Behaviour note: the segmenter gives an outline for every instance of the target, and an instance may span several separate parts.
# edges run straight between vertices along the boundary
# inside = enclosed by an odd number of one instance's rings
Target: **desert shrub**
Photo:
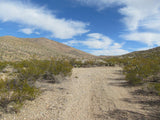
[[[69,60],[71,65],[75,67],[82,67],[83,65],[82,61],[80,60],[73,59]]]
[[[52,59],[50,60],[34,60],[26,61],[16,62],[18,63],[14,64],[14,68],[17,69],[18,69],[19,75],[19,79],[23,80],[24,79],[31,80],[29,81],[34,81],[38,79],[40,77],[45,74],[45,76],[47,72],[48,75],[56,75],[61,74],[65,76],[69,75],[71,73],[72,69],[72,65],[66,60],[57,60],[59,61]]]
[[[154,85],[154,87],[158,94],[160,95],[160,83],[158,83]]]
[[[90,60],[86,60],[88,61],[84,61],[83,65],[86,66],[91,66],[96,65],[96,61]]]
[[[44,70],[44,66],[46,67],[48,67],[44,65],[46,64],[43,64],[43,62],[36,60],[25,61],[27,60],[19,62],[18,62],[14,64],[14,68],[18,70],[19,75],[19,79],[24,80],[22,79],[32,80],[30,79],[34,80],[38,79],[39,76],[44,73],[45,69]]]
[[[103,59],[105,62],[105,66],[115,66],[116,64],[120,64],[117,62],[119,62],[117,58],[112,58],[108,59]]]
[[[108,61],[106,64],[106,61],[102,59],[96,59],[98,60],[94,59],[86,60],[81,60],[71,59],[69,60],[71,65],[75,67],[90,67],[103,66],[109,66]],[[110,66],[115,66],[112,64],[110,64]]]
[[[156,93],[159,95],[160,95],[160,83],[150,83],[148,86],[149,91]]]
[[[70,63],[73,67],[75,65],[76,59],[74,58],[70,59],[69,60]]]
[[[158,82],[158,80],[156,80],[158,74],[160,74],[160,58],[159,54],[152,53],[152,54],[147,55],[147,58],[146,55],[137,55],[133,56],[115,57],[108,59],[103,59],[107,62],[105,63],[111,63],[119,65],[123,68],[123,74],[124,72],[125,77],[129,84],[134,85],[144,84],[143,83],[149,82],[154,79],[155,82]],[[152,87],[155,89],[158,87]],[[159,83],[154,83],[157,84]]]
[[[4,108],[6,108],[10,101],[10,97],[9,94],[10,96],[10,91],[8,89],[7,83],[8,85],[7,81],[0,80],[0,106]]]
[[[22,106],[24,101],[27,100],[32,100],[39,94],[39,90],[36,88],[32,86],[33,87],[29,86],[29,84],[25,81],[21,81],[9,80],[5,80],[7,81],[0,80],[0,106],[4,108],[5,112],[12,112],[8,109],[8,105],[11,103],[15,103],[12,107],[12,109],[10,110],[17,112],[19,110],[20,106]]]
[[[39,91],[38,89],[33,86],[31,86],[25,81],[21,82],[17,82],[19,83],[12,88],[12,89],[14,92],[12,98],[12,100],[17,102],[21,103],[26,100],[32,100],[38,95]]]
[[[7,62],[0,62],[0,72],[10,63]]]
[[[49,68],[47,72],[48,72],[55,75],[61,74],[65,76],[69,75],[71,72],[73,67],[70,63],[69,61],[63,60],[56,61],[52,59],[50,63]]]
[[[128,59],[128,60],[127,64],[126,62],[123,68],[124,69],[124,73],[127,77],[125,78],[127,78],[128,81],[132,80],[131,81],[134,79],[129,79],[133,77],[134,76],[133,75],[134,74],[130,75],[132,74],[130,73],[134,73],[135,76],[134,77],[135,78],[137,78],[137,75],[140,80],[141,78],[141,81],[145,82],[145,78],[146,79],[151,76],[155,76],[156,74],[160,73],[160,65],[159,61],[160,59],[155,58],[157,59],[146,58],[148,59],[142,57],[138,57],[133,59]],[[129,75],[133,76],[131,77],[129,77],[127,76],[131,76]]]
[[[11,103],[13,103],[11,111],[15,111],[16,112],[22,106],[24,101],[27,100],[32,100],[41,92],[35,86],[35,81],[36,81],[40,78],[46,78],[46,79],[51,76],[54,78],[56,78],[52,76],[55,76],[60,75],[64,77],[68,75],[71,75],[72,67],[72,66],[69,62],[69,61],[63,59],[61,60],[52,59],[50,60],[40,60],[33,59],[29,60],[26,60],[14,62],[12,62],[5,64],[1,64],[4,65],[8,65],[8,64],[14,68],[16,70],[15,73],[12,73],[13,75],[16,74],[17,77],[14,77],[14,79],[8,80],[0,80],[0,106],[3,107],[6,112],[10,111],[9,109],[8,111],[8,105],[9,107]],[[56,80],[52,79],[50,80],[54,81]],[[6,66],[2,67],[5,68],[5,67]]]
[[[126,77],[125,77],[129,84],[132,85],[136,85],[141,83],[142,81],[139,76],[138,76],[136,72],[132,71],[132,72],[126,74]]]
[[[115,63],[113,62],[108,62],[104,65],[107,66],[115,66]]]

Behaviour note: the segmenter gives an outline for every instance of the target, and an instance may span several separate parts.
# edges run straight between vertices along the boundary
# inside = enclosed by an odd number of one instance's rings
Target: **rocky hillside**
[[[160,56],[160,47],[155,47],[157,48],[153,48],[148,50],[138,51],[132,52],[128,54],[124,55],[121,56],[125,57],[134,57],[138,56],[149,57],[155,55],[156,56]]]
[[[0,60],[5,60],[9,61],[14,60],[18,60],[27,59],[33,57],[33,56],[40,59],[48,59],[52,57],[60,57],[65,56],[72,58],[90,58],[94,57],[93,55],[86,53],[76,49],[55,41],[44,38],[19,38],[11,36],[2,36],[4,37],[0,37]]]

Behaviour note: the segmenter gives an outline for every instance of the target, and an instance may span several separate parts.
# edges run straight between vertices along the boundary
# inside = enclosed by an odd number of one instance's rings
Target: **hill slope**
[[[47,59],[53,57],[58,57],[65,56],[73,58],[89,58],[94,57],[93,55],[86,53],[76,49],[55,41],[44,38],[18,38],[11,36],[2,36],[4,37],[0,37],[0,60],[18,60],[27,59],[33,56],[40,59]]]
[[[160,56],[160,47],[155,47],[157,48],[148,49],[150,50],[137,51],[129,53],[125,55],[121,55],[124,57],[135,57],[139,56],[144,57],[149,57],[155,55],[156,56]]]

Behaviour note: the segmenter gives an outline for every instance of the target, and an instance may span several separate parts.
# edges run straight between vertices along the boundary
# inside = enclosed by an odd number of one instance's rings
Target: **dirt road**
[[[71,78],[59,84],[52,84],[46,83],[40,84],[44,91],[40,97],[33,101],[27,101],[20,113],[16,114],[11,114],[3,115],[3,119],[8,120],[143,120],[143,119],[147,120],[147,111],[142,109],[141,105],[136,103],[126,101],[129,99],[134,99],[129,92],[129,88],[122,86],[124,80],[120,79],[124,77],[120,73],[122,68],[116,67],[98,67],[94,68],[74,68]]]

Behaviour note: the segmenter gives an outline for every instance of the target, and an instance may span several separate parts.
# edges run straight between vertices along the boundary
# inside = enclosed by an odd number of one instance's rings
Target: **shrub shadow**
[[[140,113],[126,110],[122,110],[116,109],[117,110],[110,111],[105,114],[95,114],[94,117],[98,119],[99,119],[108,120],[106,119],[110,120],[108,119],[123,120],[159,120],[159,117],[155,118],[157,117],[142,114]]]
[[[136,90],[130,93],[135,97],[135,99],[131,98],[133,99],[128,98],[122,99],[124,101],[130,103],[136,104],[140,104],[142,107],[141,109],[148,111],[149,111],[148,115],[146,115],[150,117],[150,120],[160,120],[160,97],[155,94],[156,93],[150,93],[152,92],[145,91],[141,89],[137,89],[139,90]]]
[[[119,77],[121,78],[109,78],[110,81],[113,81],[108,83],[108,84],[113,86],[126,87],[134,87],[132,85],[128,84],[128,83],[125,79],[124,77]],[[116,82],[115,83],[115,81],[116,81]]]

